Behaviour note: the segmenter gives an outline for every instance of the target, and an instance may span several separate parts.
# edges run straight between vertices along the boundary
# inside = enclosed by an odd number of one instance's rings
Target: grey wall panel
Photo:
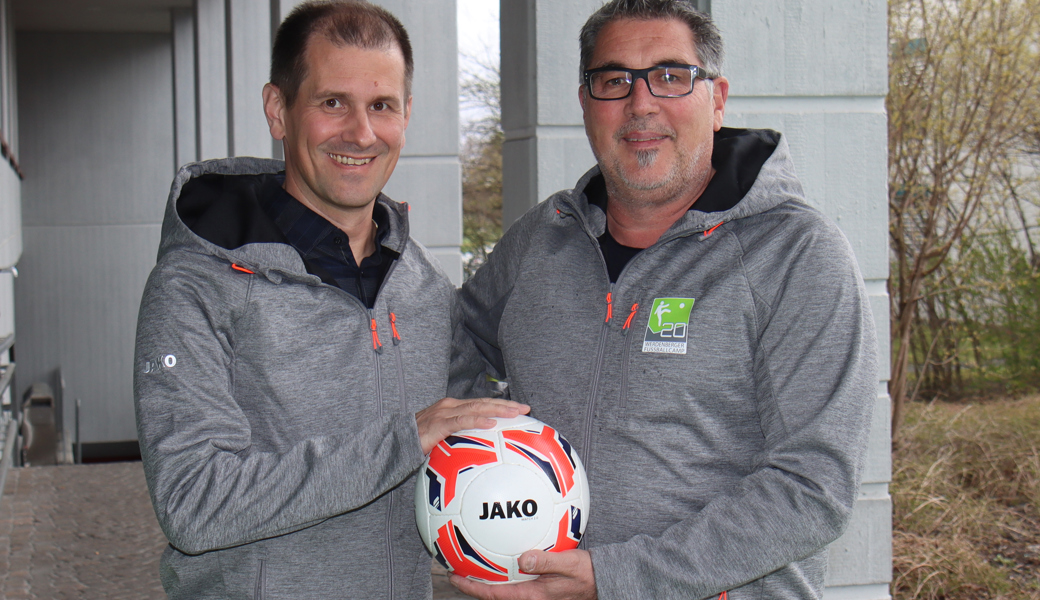
[[[174,87],[176,152],[175,167],[198,160],[196,128],[197,121],[196,106],[195,73],[194,12],[191,8],[172,9],[173,78]]]
[[[828,586],[871,585],[885,583],[891,579],[892,549],[891,499],[885,486],[878,487],[876,491],[864,485],[865,492],[858,501],[845,534],[829,548],[829,567],[826,581]],[[863,560],[868,555],[872,560]]]
[[[229,155],[228,88],[225,0],[197,0],[195,10],[195,29],[197,140],[199,159],[223,158]]]
[[[272,42],[271,11],[267,3],[256,0],[228,0],[228,25],[230,55],[229,60],[231,84],[229,90],[231,113],[231,140],[230,155],[271,157],[273,146],[263,109],[262,89],[268,78]]]
[[[579,50],[577,38],[581,26],[592,12],[603,3],[599,0],[580,0],[564,3],[547,0],[526,0],[518,3],[501,0],[501,20],[503,126],[506,142],[503,152],[504,159],[503,224],[506,228],[531,207],[558,190],[573,187],[579,177],[595,163],[584,132],[583,119],[577,93],[579,82]],[[538,173],[533,180],[530,173]]]
[[[21,161],[26,178],[23,184],[23,217],[25,226],[123,224],[156,222],[160,219],[174,164],[172,109],[172,60],[169,34],[20,33],[19,38],[20,117],[23,130],[32,132],[24,141]]]
[[[0,269],[12,266],[17,263],[22,252],[22,217],[21,194],[22,183],[13,170],[7,163],[0,163]]]
[[[65,430],[72,431],[71,400],[82,398],[81,433],[83,442],[131,440],[136,438],[132,393],[132,369],[136,319],[145,280],[155,262],[160,226],[153,224],[122,226],[25,227],[26,250],[15,288],[17,306],[18,350],[18,382],[20,393],[35,381],[47,381],[60,365],[66,381]]]
[[[412,236],[427,246],[460,246],[462,235],[461,219],[462,214],[460,168],[457,156],[444,157],[402,157],[384,191],[392,199],[411,204],[410,219],[410,228]]]
[[[429,0],[422,2],[403,0],[375,0],[374,4],[379,4],[397,16],[408,31],[413,50],[415,65],[412,93],[413,97],[413,110],[407,133],[407,143],[402,154],[411,156],[458,155],[458,136],[457,29],[455,0]]]
[[[816,99],[804,102],[802,98],[762,99],[733,97],[727,104],[726,125],[736,127],[769,128],[783,132],[788,139],[796,169],[805,191],[808,202],[821,210],[841,227],[852,246],[866,279],[887,279],[889,270],[887,246],[887,154],[884,147],[887,142],[887,119],[882,98],[850,98]],[[880,143],[883,147],[865,151],[865,144],[873,146]]]
[[[605,3],[601,0],[572,0],[568,2],[537,2],[537,17],[538,25],[536,37],[538,68],[538,125],[581,125],[583,121],[582,113],[578,99],[580,53],[577,39],[581,26],[593,11]]]
[[[453,284],[457,286],[461,286],[463,282],[462,255],[457,245],[453,247],[427,247],[430,251],[439,262]]]
[[[14,279],[13,274],[9,271],[0,272],[0,339],[15,331],[14,308]],[[2,353],[0,358],[6,357],[6,353]]]
[[[271,0],[272,2],[273,13],[280,15],[278,19],[279,23],[298,5],[303,3],[305,0]],[[275,5],[277,5],[277,10],[274,10]]]
[[[739,84],[734,93],[741,95],[768,96],[818,95],[823,96],[864,95],[883,96],[887,89],[887,3],[882,0],[858,0],[854,2],[834,2],[830,0],[747,0],[742,2],[722,1],[712,3],[712,13],[726,41],[726,74]]]

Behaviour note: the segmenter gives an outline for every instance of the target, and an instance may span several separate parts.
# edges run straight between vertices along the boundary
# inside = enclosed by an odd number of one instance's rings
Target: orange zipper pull
[[[717,228],[723,224],[723,222],[720,222],[714,226],[704,232],[704,237],[707,237],[711,235]]]
[[[382,349],[382,345],[378,337],[376,319],[372,317],[370,327],[372,335],[373,345],[373,350],[380,353]]]
[[[608,292],[606,298],[607,308],[607,312],[605,322],[609,322],[612,318],[612,293]]]
[[[394,312],[389,313],[393,340],[394,345],[398,345],[401,340],[400,336],[396,327],[396,317]]]
[[[638,302],[631,307],[630,313],[623,326],[623,330],[630,328],[633,319],[638,309]]]
[[[232,262],[231,267],[231,268],[238,271],[249,274],[255,274],[254,271],[248,269],[244,267],[238,265]]]

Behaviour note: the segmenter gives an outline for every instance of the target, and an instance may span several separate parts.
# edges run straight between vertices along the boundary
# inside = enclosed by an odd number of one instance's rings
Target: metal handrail
[[[0,395],[2,395],[12,383],[15,369],[15,365],[13,362],[5,365],[0,365]],[[0,340],[0,354],[2,354],[14,346],[15,337],[13,332]]]
[[[2,395],[12,383],[16,365],[13,363],[5,365],[0,365],[0,395]]]

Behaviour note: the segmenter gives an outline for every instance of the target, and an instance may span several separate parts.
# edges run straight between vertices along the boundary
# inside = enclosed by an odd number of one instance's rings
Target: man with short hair
[[[148,484],[159,522],[170,543],[161,560],[161,580],[173,599],[282,598],[382,598],[408,600],[431,597],[430,559],[415,530],[412,475],[435,444],[457,429],[493,426],[492,417],[514,417],[527,407],[504,400],[461,401],[445,397],[453,321],[454,289],[429,252],[408,236],[408,208],[380,194],[400,156],[411,107],[412,52],[405,29],[388,11],[359,0],[305,3],[293,11],[278,30],[272,56],[271,82],[263,90],[264,108],[273,137],[283,142],[285,162],[247,158],[215,160],[183,166],[174,181],[164,222],[158,262],[146,285],[138,325],[135,389],[139,436]]]
[[[457,333],[451,390],[461,397],[485,391],[488,378],[508,382],[509,393],[566,436],[586,464],[591,492],[590,518],[580,549],[559,553],[527,552],[520,559],[520,568],[541,578],[511,586],[491,586],[454,576],[451,581],[467,594],[486,599],[813,599],[822,597],[827,545],[843,532],[856,500],[877,381],[876,339],[863,283],[849,245],[834,225],[805,203],[785,139],[775,131],[722,128],[729,83],[721,74],[722,42],[716,27],[687,0],[613,0],[594,13],[581,32],[581,103],[586,131],[598,164],[570,190],[556,193],[512,225],[484,266],[462,287],[463,325]]]

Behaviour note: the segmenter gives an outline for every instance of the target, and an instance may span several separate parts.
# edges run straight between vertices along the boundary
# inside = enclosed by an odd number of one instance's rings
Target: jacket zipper
[[[254,590],[254,600],[264,600],[266,593],[266,567],[264,559],[260,559],[259,564],[257,578]]]
[[[619,408],[622,412],[627,408],[628,391],[629,367],[629,359],[631,343],[628,339],[628,335],[632,325],[633,320],[638,310],[639,304],[637,303],[632,305],[630,312],[622,328],[622,335],[623,351],[621,371]]]
[[[382,345],[379,339],[377,329],[377,322],[375,318],[374,309],[368,309],[368,314],[370,321],[370,329],[372,337],[373,356],[373,360],[375,375],[375,381],[377,408],[377,413],[380,419],[383,415],[383,394],[381,378],[381,368],[379,356],[382,352]]]
[[[586,471],[590,472],[589,463],[591,459],[591,439],[596,401],[599,394],[599,383],[603,365],[607,337],[612,316],[612,305],[614,285],[612,282],[606,297],[607,310],[605,319],[601,327],[596,358],[594,364],[586,415],[583,450],[587,458]]]
[[[390,312],[389,315],[392,334],[392,339],[396,360],[400,400],[400,404],[402,412],[407,412],[408,408],[403,361],[403,352],[400,346],[401,338],[396,327],[396,316],[394,312]]]
[[[388,571],[388,586],[389,592],[387,596],[389,600],[393,600],[394,596],[394,563],[393,552],[394,546],[391,533],[392,529],[392,522],[394,498],[395,489],[391,489],[390,493],[388,494],[389,504],[387,512],[386,529],[386,540]]]

